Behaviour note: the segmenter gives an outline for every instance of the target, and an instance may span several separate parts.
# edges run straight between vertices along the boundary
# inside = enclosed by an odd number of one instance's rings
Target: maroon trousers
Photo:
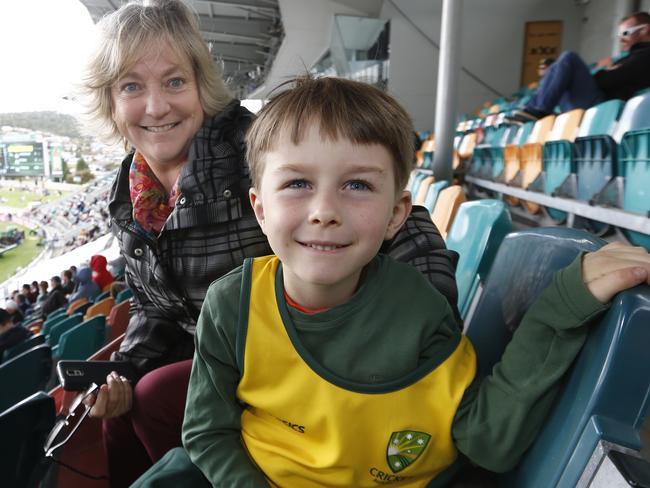
[[[143,376],[134,388],[133,405],[131,411],[122,416],[103,421],[103,436],[105,449],[107,454],[108,470],[111,488],[127,488],[150,467],[166,454],[169,449],[181,446],[181,432],[192,360],[186,360],[159,368]]]

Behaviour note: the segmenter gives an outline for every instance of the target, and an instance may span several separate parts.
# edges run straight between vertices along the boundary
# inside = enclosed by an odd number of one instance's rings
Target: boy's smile
[[[410,212],[410,194],[396,190],[392,157],[381,144],[360,145],[346,139],[324,140],[320,137],[318,124],[311,124],[299,145],[292,144],[289,135],[283,134],[275,144],[275,148],[265,155],[262,176],[257,188],[251,189],[251,201],[258,220],[273,250],[283,263],[284,283],[287,293],[301,305],[314,308],[331,307],[347,301],[356,290],[363,267],[375,256],[384,240],[392,238]]]

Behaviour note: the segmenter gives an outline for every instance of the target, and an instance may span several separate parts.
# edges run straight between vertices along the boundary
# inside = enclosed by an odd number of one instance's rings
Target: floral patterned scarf
[[[133,218],[138,232],[147,237],[154,239],[159,235],[168,217],[174,208],[179,193],[178,186],[178,179],[174,184],[169,197],[163,186],[155,175],[142,155],[137,150],[133,157],[129,174],[129,182],[130,194],[133,210]]]

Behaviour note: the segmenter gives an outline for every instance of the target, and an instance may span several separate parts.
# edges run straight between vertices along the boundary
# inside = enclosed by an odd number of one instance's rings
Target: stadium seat
[[[107,341],[111,342],[124,333],[129,322],[130,301],[127,300],[119,304],[114,305],[106,321],[107,327],[109,328]]]
[[[107,336],[106,325],[106,317],[103,315],[98,315],[75,326],[61,335],[54,355],[60,360],[84,360],[88,358],[103,346]]]
[[[503,170],[499,175],[497,180],[503,183],[510,184],[520,171],[520,160],[521,152],[520,148],[529,138],[535,123],[529,122],[520,127],[513,144],[509,144],[505,146],[502,152]],[[513,197],[506,197],[506,200],[513,205],[518,204],[519,200]],[[499,152],[495,151],[492,158],[496,158],[493,164],[498,166]]]
[[[511,218],[504,202],[497,200],[479,200],[461,204],[456,215],[446,240],[447,248],[459,252],[459,259],[456,270],[456,280],[458,288],[458,307],[462,319],[466,318],[471,304],[480,284],[486,278],[497,251],[502,241],[512,228]]]
[[[417,170],[412,171],[410,179],[406,189],[411,192],[413,199],[417,193],[417,192],[422,181],[428,176],[425,172]]]
[[[106,284],[102,289],[101,293],[96,296],[93,301],[98,301],[98,297],[104,294],[105,293],[110,293],[111,285],[112,287],[113,282]]]
[[[432,213],[439,194],[442,190],[448,187],[448,182],[443,180],[438,182],[432,183],[429,188],[423,205],[430,213]]]
[[[98,296],[97,295],[93,301],[93,303],[97,303],[106,298],[110,296],[110,285],[111,287],[113,283],[112,282],[109,286],[109,290],[101,293]]]
[[[57,345],[61,335],[75,326],[79,324],[83,321],[83,316],[80,314],[73,314],[73,315],[58,323],[51,328],[48,335],[46,337],[47,343],[53,348]]]
[[[47,336],[52,328],[57,324],[68,318],[68,314],[63,313],[51,318],[49,317],[43,324],[41,331],[41,333]]]
[[[646,359],[646,344],[650,342],[650,330],[646,327],[650,318],[650,290],[646,287],[638,287],[617,296],[609,312],[592,331],[576,361],[568,373],[548,418],[539,435],[516,468],[502,477],[500,486],[526,488],[551,486],[561,488],[575,487],[599,441],[604,440],[639,450],[638,429],[643,417],[649,392],[650,364]],[[596,250],[606,242],[586,232],[563,228],[549,228],[517,232],[507,236],[498,252],[475,312],[465,331],[476,348],[480,376],[487,375],[498,360],[525,312],[543,289],[550,283],[554,272],[568,265],[580,252]]]
[[[40,333],[42,326],[44,322],[42,319],[38,319],[33,321],[26,325],[26,328],[35,335]]]
[[[472,132],[465,134],[460,143],[458,150],[454,151],[454,156],[452,165],[453,169],[462,168],[467,161],[471,158],[474,148],[476,144],[477,136],[476,132]]]
[[[2,475],[2,486],[8,488],[37,488],[44,473],[45,466],[42,462],[44,457],[43,448],[45,441],[55,422],[55,413],[54,400],[44,392],[37,392],[6,410],[0,413],[0,431],[2,435],[0,439],[0,471]]]
[[[421,164],[418,166],[424,169],[431,169],[433,162],[433,156],[435,149],[435,143],[433,139],[425,140],[421,148],[422,156]]]
[[[16,345],[9,349],[5,350],[2,358],[3,363],[14,357],[18,356],[17,355],[45,342],[45,335],[39,334],[31,337]]]
[[[441,236],[445,239],[450,228],[457,211],[459,207],[466,199],[464,192],[461,186],[457,185],[453,185],[441,191],[436,202],[432,216],[432,220],[440,232]]]
[[[46,344],[41,344],[19,355],[0,365],[0,390],[2,394],[0,398],[0,412],[21,401],[36,392],[44,389],[50,377],[52,369],[52,355],[50,346]]]
[[[119,292],[115,300],[115,303],[118,304],[126,300],[130,299],[133,295],[133,291],[129,288],[125,288]]]
[[[418,189],[417,193],[413,197],[413,204],[418,205],[423,205],[426,198],[426,196],[431,185],[436,179],[432,176],[426,176],[421,182]]]
[[[82,297],[69,304],[66,313],[69,316],[79,307],[89,302],[86,298]]]
[[[67,315],[67,306],[63,306],[47,315],[47,320],[52,319],[58,316],[65,314]]]
[[[84,316],[84,320],[88,320],[93,317],[97,315],[101,315],[108,316],[112,308],[115,304],[115,299],[109,296],[109,297],[95,303],[88,308]]]
[[[585,111],[581,109],[577,109],[558,115],[552,131],[543,147],[542,158],[542,166],[544,173],[543,188],[532,188],[538,191],[543,189],[544,193],[551,194],[575,171],[574,162],[574,148],[573,143],[579,130],[580,123]],[[548,214],[556,221],[564,221],[567,214],[548,207]],[[538,210],[539,206],[529,202],[525,205],[531,210]],[[538,170],[534,167],[533,171]]]

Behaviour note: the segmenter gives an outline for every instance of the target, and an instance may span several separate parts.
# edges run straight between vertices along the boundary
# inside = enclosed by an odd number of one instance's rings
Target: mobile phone
[[[98,385],[105,384],[107,375],[114,371],[119,375],[123,376],[133,383],[136,376],[133,366],[128,361],[84,361],[62,360],[57,365],[57,373],[61,384],[66,391],[81,391],[87,389],[93,382]]]

